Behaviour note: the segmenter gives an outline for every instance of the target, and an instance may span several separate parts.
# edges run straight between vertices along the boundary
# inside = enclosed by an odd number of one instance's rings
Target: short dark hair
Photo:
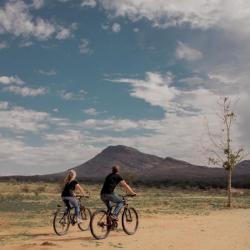
[[[119,172],[120,166],[118,165],[114,165],[112,168],[112,173],[116,173]]]

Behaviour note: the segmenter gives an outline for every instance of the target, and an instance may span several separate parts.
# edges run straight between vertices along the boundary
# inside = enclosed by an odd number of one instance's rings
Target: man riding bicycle
[[[116,165],[112,167],[112,173],[109,174],[105,179],[101,192],[101,200],[105,203],[108,208],[111,208],[111,202],[116,204],[113,215],[114,220],[118,220],[118,216],[120,211],[124,204],[123,199],[113,192],[118,184],[120,184],[128,193],[132,195],[136,195],[136,194],[132,189],[120,175],[119,173],[120,169],[120,165]]]

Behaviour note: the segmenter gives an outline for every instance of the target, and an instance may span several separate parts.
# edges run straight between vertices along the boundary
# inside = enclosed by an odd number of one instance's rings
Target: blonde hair
[[[64,182],[65,184],[70,182],[76,178],[76,171],[72,169],[70,170],[69,170],[67,175],[65,179],[64,178]]]

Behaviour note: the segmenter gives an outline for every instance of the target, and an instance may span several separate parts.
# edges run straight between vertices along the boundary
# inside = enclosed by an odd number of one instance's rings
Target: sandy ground
[[[65,236],[59,237],[54,234],[51,227],[31,228],[17,228],[7,229],[2,220],[1,224],[0,239],[5,240],[5,244],[0,245],[0,250],[12,250],[16,249],[20,250],[55,249],[75,250],[80,249],[103,249],[108,250],[113,249],[122,249],[164,250],[168,249],[175,250],[225,250],[245,250],[250,249],[250,209],[245,210],[229,210],[212,213],[206,216],[169,215],[146,217],[141,218],[139,230],[135,235],[131,236],[126,235],[123,231],[111,232],[107,239],[100,241],[94,240],[89,232],[79,232],[76,227],[70,229],[69,233]],[[9,239],[6,244],[6,239]]]

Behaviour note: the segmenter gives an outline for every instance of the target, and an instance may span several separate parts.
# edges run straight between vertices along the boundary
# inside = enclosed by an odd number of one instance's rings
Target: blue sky
[[[229,96],[233,101],[237,100],[237,121],[234,130],[234,144],[249,149],[249,132],[250,118],[248,110],[249,104],[249,72],[250,4],[246,1],[202,1],[146,0],[57,0],[53,1],[43,0],[24,1],[6,0],[0,2],[0,171],[0,175],[49,173],[64,170],[82,163],[89,159],[109,145],[123,144],[137,148],[142,151],[164,157],[169,156],[199,164],[207,164],[207,156],[203,149],[210,145],[207,136],[207,121],[215,133],[220,130],[220,124],[216,115],[217,103],[221,96]]]

